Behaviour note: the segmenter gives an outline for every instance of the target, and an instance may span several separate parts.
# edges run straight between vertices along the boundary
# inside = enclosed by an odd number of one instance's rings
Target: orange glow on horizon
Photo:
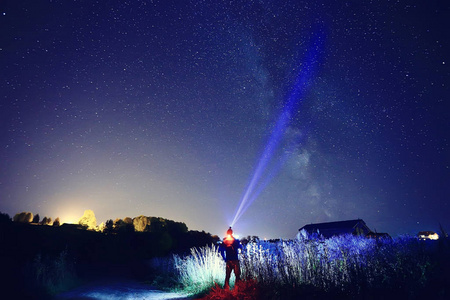
[[[83,211],[82,209],[78,209],[69,205],[70,206],[66,206],[61,209],[62,213],[60,216],[60,223],[63,224],[63,223],[70,224],[77,224],[83,215]]]
[[[78,218],[73,216],[67,215],[68,216],[60,217],[60,220],[61,224],[65,224],[63,223],[70,224],[77,224],[80,218],[78,216]]]

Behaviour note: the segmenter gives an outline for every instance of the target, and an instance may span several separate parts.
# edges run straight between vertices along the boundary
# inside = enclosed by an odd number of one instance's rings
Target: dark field
[[[217,299],[448,299],[450,283],[450,246],[448,238],[441,238],[436,241],[424,241],[409,236],[381,239],[371,239],[349,235],[325,239],[305,235],[296,240],[247,242],[241,255],[242,282],[235,284],[232,280],[232,289],[228,291],[222,289],[224,278],[224,263],[217,251],[214,239],[208,233],[192,231],[178,231],[176,226],[153,232],[142,232],[126,231],[107,234],[64,226],[56,227],[7,222],[0,225],[2,273],[9,275],[2,279],[2,291],[10,298],[51,299],[74,295],[80,290],[87,294],[86,284],[93,292],[107,285],[110,289],[103,294],[89,292],[93,299],[102,299],[107,296],[112,299],[120,299],[121,293],[128,298],[131,293],[142,299],[162,299],[156,297],[178,297],[184,295],[194,298]],[[164,290],[167,294],[152,291],[156,289]]]

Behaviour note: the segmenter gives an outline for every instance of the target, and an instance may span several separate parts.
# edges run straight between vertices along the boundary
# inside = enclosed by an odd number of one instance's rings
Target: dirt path
[[[60,300],[69,299],[107,299],[111,300],[128,299],[139,299],[154,300],[173,299],[184,300],[191,299],[187,295],[178,293],[168,292],[153,289],[152,287],[135,281],[117,280],[115,281],[104,281],[94,282],[60,294],[55,298]]]

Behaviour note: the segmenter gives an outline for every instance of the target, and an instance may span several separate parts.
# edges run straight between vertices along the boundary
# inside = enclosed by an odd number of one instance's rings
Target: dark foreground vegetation
[[[101,232],[89,230],[82,226],[72,224],[57,226],[34,225],[27,222],[14,222],[2,214],[0,222],[0,253],[2,273],[2,295],[10,299],[48,299],[59,293],[89,281],[103,279],[128,278],[151,282],[159,275],[151,271],[150,261],[158,257],[166,257],[176,253],[181,255],[189,251],[190,247],[196,247],[212,244],[215,240],[209,233],[194,231],[188,231],[184,224],[158,218],[160,225],[143,232],[138,232],[126,226],[120,229]]]
[[[247,239],[241,257],[242,281],[238,283],[231,282],[232,290],[223,290],[225,265],[218,251],[216,238],[205,232],[188,231],[185,224],[159,218],[139,216],[133,219],[109,220],[102,231],[89,230],[83,224],[57,225],[48,226],[48,222],[30,222],[33,218],[25,214],[18,214],[14,222],[6,214],[0,214],[0,255],[3,278],[1,282],[2,299],[47,299],[87,282],[101,279],[112,282],[117,279],[133,279],[161,289],[178,290],[199,299],[359,299],[450,299],[450,241],[445,233],[437,240],[421,240],[415,237],[405,236],[394,238],[368,238],[349,235],[324,239],[318,236],[310,236],[304,232],[295,240],[260,241],[256,238]]]

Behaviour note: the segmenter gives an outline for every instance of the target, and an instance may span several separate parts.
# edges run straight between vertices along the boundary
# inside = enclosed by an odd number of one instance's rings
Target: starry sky
[[[140,216],[158,216],[186,223],[190,230],[201,230],[222,236],[232,221],[235,213],[299,77],[304,79],[300,98],[288,113],[289,118],[261,179],[260,193],[234,226],[235,233],[270,238],[292,238],[304,224],[362,218],[371,229],[392,234],[415,234],[421,230],[439,230],[439,222],[450,231],[450,132],[450,68],[450,6],[446,1],[330,0],[305,1],[247,0],[216,1],[208,0],[100,1],[76,0],[2,0],[0,7],[0,211],[10,214],[27,211],[75,223],[86,209],[93,209],[99,223],[110,219]]]

